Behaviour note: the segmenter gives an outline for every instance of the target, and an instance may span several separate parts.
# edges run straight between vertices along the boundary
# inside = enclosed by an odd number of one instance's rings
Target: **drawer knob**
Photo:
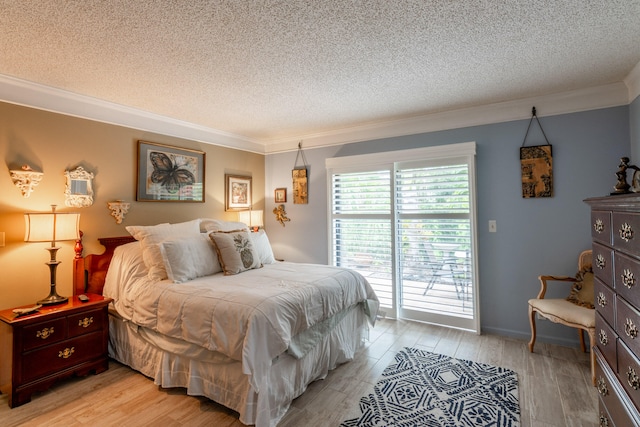
[[[86,317],[84,318],[85,319],[79,320],[78,325],[84,328],[86,328],[92,324],[93,322],[93,317],[87,318]]]
[[[606,266],[606,261],[603,255],[601,254],[597,254],[596,259],[596,267],[598,267],[600,269],[604,269]]]
[[[597,301],[598,305],[604,308],[607,304],[607,300],[606,297],[603,292],[599,292],[597,297]]]
[[[634,390],[638,390],[640,387],[640,379],[636,373],[635,368],[634,370],[632,366],[629,366],[628,369],[627,374],[627,378],[629,386],[633,388]]]
[[[594,230],[599,234],[601,234],[604,230],[604,223],[601,219],[597,218],[594,224]]]
[[[609,421],[607,416],[603,414],[601,414],[599,420],[599,427],[609,427]]]
[[[633,237],[634,233],[631,225],[625,222],[625,223],[621,225],[621,227],[619,231],[620,238],[626,242],[629,242]]]
[[[51,336],[54,332],[54,327],[51,327],[49,328],[46,327],[36,333],[36,337],[43,339],[43,340],[46,339]]]
[[[631,319],[627,318],[626,317],[625,328],[625,334],[629,337],[633,339],[637,337],[638,333],[638,329]]]
[[[606,396],[609,394],[607,385],[606,380],[602,377],[600,377],[597,382],[597,387],[598,393],[602,396]]]
[[[634,275],[632,271],[628,269],[624,269],[622,276],[621,274],[623,285],[629,289],[631,289],[635,284],[635,279]]]
[[[59,351],[58,357],[61,358],[67,359],[68,358],[75,352],[74,347],[70,347],[72,348],[66,348],[62,351]]]
[[[599,333],[599,342],[604,346],[606,346],[608,343],[608,337],[606,333],[602,328]]]

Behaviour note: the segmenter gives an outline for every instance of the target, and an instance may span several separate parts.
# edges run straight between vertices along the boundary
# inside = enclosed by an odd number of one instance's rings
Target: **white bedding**
[[[106,278],[104,295],[114,299],[113,307],[123,319],[164,336],[190,343],[239,361],[251,387],[256,394],[269,389],[270,370],[274,361],[288,351],[287,357],[301,358],[326,336],[350,309],[357,308],[373,323],[379,306],[376,296],[366,279],[354,271],[329,266],[280,262],[229,276],[220,273],[177,284],[170,280],[151,281],[145,271],[139,244],[136,242],[117,248]],[[258,412],[272,413],[268,399],[258,400]]]

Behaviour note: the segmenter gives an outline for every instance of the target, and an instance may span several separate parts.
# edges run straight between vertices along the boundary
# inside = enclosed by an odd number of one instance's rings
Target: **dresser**
[[[108,326],[107,307],[111,300],[100,295],[88,294],[88,302],[81,302],[76,296],[70,297],[67,303],[41,307],[37,312],[19,316],[11,309],[0,311],[0,391],[9,395],[9,407],[19,406],[30,401],[33,392],[47,390],[56,380],[73,375],[85,375],[91,372],[99,373],[108,369],[107,345],[108,341]]]
[[[593,254],[594,294],[596,313],[596,346],[594,350],[596,357],[596,385],[599,397],[599,426],[640,426],[640,203],[640,194],[631,194],[585,199],[586,203],[591,206],[591,230]]]

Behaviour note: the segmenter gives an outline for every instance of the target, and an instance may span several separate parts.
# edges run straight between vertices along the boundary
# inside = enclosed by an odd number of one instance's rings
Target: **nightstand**
[[[70,297],[67,303],[42,307],[35,313],[18,316],[10,309],[0,311],[0,392],[9,395],[8,405],[12,408],[31,401],[32,392],[47,390],[56,380],[73,375],[86,375],[93,371],[97,374],[108,369],[107,347],[108,343],[108,305],[112,300],[99,295],[87,294],[89,301],[81,303],[76,296]]]

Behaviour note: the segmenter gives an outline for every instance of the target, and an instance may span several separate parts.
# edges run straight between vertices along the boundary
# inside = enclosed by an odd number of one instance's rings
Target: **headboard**
[[[73,283],[74,295],[89,293],[102,294],[107,271],[115,249],[118,246],[135,241],[132,236],[108,237],[97,239],[105,247],[105,251],[101,254],[91,254],[83,257],[82,233],[80,233],[80,239],[76,240],[75,251],[75,257],[73,263]]]

